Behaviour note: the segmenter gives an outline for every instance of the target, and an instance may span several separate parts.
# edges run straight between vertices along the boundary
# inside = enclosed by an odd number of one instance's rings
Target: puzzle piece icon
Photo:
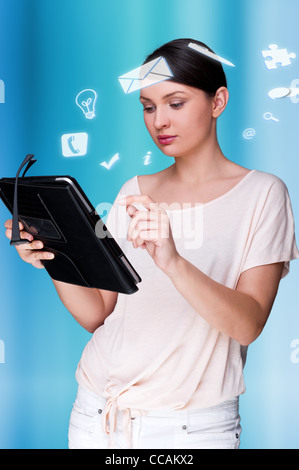
[[[269,60],[265,60],[265,64],[266,66],[269,70],[274,69],[276,69],[278,64],[282,66],[286,66],[291,64],[291,60],[289,59],[295,59],[297,54],[293,53],[288,53],[287,49],[278,49],[278,45],[274,44],[270,44],[268,50],[264,50],[263,49],[262,54],[265,59],[269,58]]]

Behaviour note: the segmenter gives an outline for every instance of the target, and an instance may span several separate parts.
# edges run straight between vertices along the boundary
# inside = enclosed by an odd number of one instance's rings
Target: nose
[[[166,109],[162,107],[157,106],[156,109],[155,114],[154,125],[157,130],[169,127],[170,123],[168,114]]]

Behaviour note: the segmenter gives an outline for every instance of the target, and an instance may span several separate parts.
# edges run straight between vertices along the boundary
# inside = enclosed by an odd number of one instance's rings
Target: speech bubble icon
[[[290,94],[290,88],[283,87],[279,87],[273,89],[268,92],[268,96],[273,100],[286,97]]]

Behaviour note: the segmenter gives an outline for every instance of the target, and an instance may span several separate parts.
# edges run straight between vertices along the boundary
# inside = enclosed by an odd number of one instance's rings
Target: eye
[[[184,104],[184,102],[180,102],[178,103],[173,103],[169,105],[174,109],[178,109],[181,108]]]
[[[153,106],[146,106],[148,107],[144,107],[143,111],[149,113],[153,113],[155,109],[155,107]]]

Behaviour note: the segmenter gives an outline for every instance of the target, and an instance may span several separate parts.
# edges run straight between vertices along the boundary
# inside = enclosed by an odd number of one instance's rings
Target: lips
[[[172,143],[176,138],[178,136],[162,135],[158,135],[158,137],[157,137],[160,144],[164,145],[168,145]]]

